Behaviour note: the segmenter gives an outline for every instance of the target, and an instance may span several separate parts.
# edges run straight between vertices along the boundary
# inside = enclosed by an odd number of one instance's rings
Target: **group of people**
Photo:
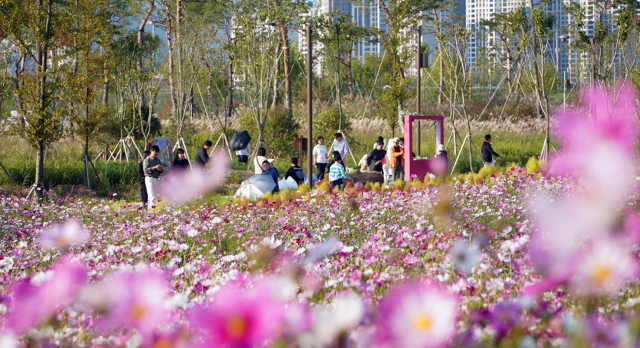
[[[156,145],[152,145],[149,150],[145,150],[143,154],[143,160],[139,163],[139,168],[141,195],[141,200],[144,207],[152,208],[154,204],[157,200],[159,188],[159,178],[164,172],[163,164],[159,158],[160,148]],[[212,141],[206,140],[203,145],[197,149],[195,159],[195,166],[203,170],[209,161],[209,157],[208,152],[212,145]],[[190,167],[190,163],[186,157],[185,149],[178,148],[172,163],[171,170],[182,173]]]
[[[371,151],[360,160],[360,170],[376,172],[383,174],[385,181],[404,180],[405,155],[404,138],[394,138],[390,140],[390,146],[385,150],[386,139],[378,137]],[[332,189],[337,186],[341,187],[348,176],[344,160],[350,149],[348,144],[341,133],[335,133],[332,145],[333,151],[330,157],[322,136],[318,137],[312,152],[314,164],[317,170],[317,179],[322,182],[328,169],[328,180]],[[157,199],[159,183],[159,178],[164,172],[163,165],[158,157],[160,150],[157,145],[152,145],[149,151],[145,151],[143,160],[139,166],[142,205],[151,208]],[[255,175],[270,176],[276,185],[272,192],[279,192],[279,171],[271,165],[272,160],[266,158],[266,151],[264,147],[259,147],[253,162]],[[293,157],[284,179],[291,178],[299,185],[305,182],[307,176],[298,164],[299,158]],[[495,157],[503,158],[491,148],[492,138],[490,134],[485,134],[485,141],[482,146],[482,159],[485,166],[495,164]],[[209,161],[208,151],[214,145],[208,140],[196,150],[195,161],[195,166],[203,170]],[[182,172],[191,166],[183,149],[178,148],[172,163],[172,170]],[[448,156],[443,144],[438,144],[435,158],[441,159],[448,169]],[[247,148],[237,152],[238,160],[243,163],[247,163],[250,150],[250,144]],[[412,158],[417,156],[412,152]]]

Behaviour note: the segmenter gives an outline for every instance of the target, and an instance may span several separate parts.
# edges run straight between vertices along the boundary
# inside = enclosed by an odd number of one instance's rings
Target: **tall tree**
[[[41,199],[44,186],[44,159],[45,149],[62,136],[62,116],[65,111],[55,105],[64,85],[63,76],[59,73],[64,69],[69,68],[67,62],[71,57],[68,37],[73,20],[70,15],[68,4],[49,0],[26,1],[0,0],[0,30],[20,50],[33,65],[27,69],[23,69],[15,78],[17,88],[15,92],[20,100],[18,114],[22,121],[11,123],[12,131],[25,139],[36,151],[36,168],[35,183],[39,188],[37,197]]]

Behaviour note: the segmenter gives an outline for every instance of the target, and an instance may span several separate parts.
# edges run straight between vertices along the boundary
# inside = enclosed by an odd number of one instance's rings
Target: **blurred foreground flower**
[[[103,315],[97,322],[98,328],[104,331],[109,331],[121,328],[131,328],[136,330],[143,336],[143,340],[148,342],[157,326],[165,322],[168,317],[164,304],[168,294],[168,285],[164,276],[157,271],[145,269],[136,272],[126,271],[113,274],[108,277],[101,283],[87,289],[84,298],[87,303]]]
[[[236,348],[254,347],[265,341],[276,337],[283,322],[285,306],[283,302],[273,298],[270,284],[262,282],[253,289],[239,289],[236,285],[228,284],[215,294],[211,306],[199,305],[194,307],[189,317],[191,325],[204,331],[206,337],[200,347],[225,347]]]
[[[379,341],[378,346],[388,347],[422,348],[445,346],[456,331],[456,321],[458,314],[457,301],[451,294],[432,285],[416,283],[401,286],[390,291],[389,295],[380,302],[377,324],[378,330],[376,337]]]
[[[52,317],[58,309],[67,304],[80,290],[86,281],[87,271],[85,267],[75,262],[66,259],[55,266],[49,280],[42,281],[38,286],[28,279],[22,280],[11,288],[9,295],[12,300],[10,309],[5,319],[6,327],[12,332],[19,334]]]
[[[354,294],[343,294],[337,296],[332,302],[324,306],[314,307],[313,316],[313,331],[312,336],[302,337],[302,346],[324,347],[350,332],[353,329],[359,325],[364,314],[365,308],[363,303],[360,297]]]
[[[533,234],[531,252],[533,262],[546,277],[541,283],[529,288],[536,291],[524,291],[536,295],[572,278],[573,287],[591,294],[614,293],[635,272],[636,266],[629,253],[621,248],[623,241],[610,241],[619,234],[620,220],[623,214],[621,208],[626,202],[636,176],[635,144],[637,139],[636,96],[631,87],[624,86],[616,90],[607,91],[595,87],[583,95],[583,101],[590,106],[592,117],[585,117],[579,109],[569,110],[559,117],[559,129],[564,145],[562,153],[551,160],[551,173],[584,179],[582,188],[579,192],[560,198],[545,197],[532,204],[538,232]]]
[[[211,160],[209,163],[209,170],[203,170],[197,166],[193,166],[193,170],[187,169],[181,172],[177,170],[172,171],[171,177],[162,184],[160,188],[162,196],[166,197],[169,201],[175,204],[183,204],[196,199],[201,195],[212,191],[223,185],[230,167],[230,159],[225,151],[217,151],[211,155]]]
[[[42,231],[40,238],[40,244],[42,248],[50,250],[61,249],[67,249],[73,245],[81,244],[89,240],[90,236],[89,232],[86,231],[80,223],[74,220],[72,220],[62,224],[56,224]]]

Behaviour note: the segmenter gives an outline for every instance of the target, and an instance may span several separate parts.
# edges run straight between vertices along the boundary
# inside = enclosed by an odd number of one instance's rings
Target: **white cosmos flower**
[[[365,308],[361,299],[357,295],[352,294],[348,295],[341,295],[337,297],[330,304],[315,308],[313,315],[313,332],[315,344],[319,347],[325,346],[333,341],[341,334],[349,331],[359,325],[364,313]]]
[[[634,259],[621,243],[610,239],[595,241],[592,248],[583,254],[576,267],[574,277],[571,282],[573,288],[581,292],[592,294],[615,294],[626,281],[634,277],[637,269],[637,265]]]
[[[450,256],[453,263],[461,270],[466,274],[470,274],[475,266],[482,260],[482,256],[475,245],[469,245],[466,241],[458,240],[454,245],[450,252]]]

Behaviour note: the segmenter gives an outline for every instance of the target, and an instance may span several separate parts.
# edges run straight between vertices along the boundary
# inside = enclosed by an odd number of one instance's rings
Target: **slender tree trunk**
[[[173,51],[177,53],[177,77],[178,83],[177,92],[179,96],[178,103],[175,115],[179,116],[178,119],[178,125],[177,138],[179,139],[182,135],[184,116],[185,94],[183,83],[182,49],[183,50],[181,43],[181,29],[182,9],[181,5],[183,0],[176,0],[176,19],[175,40],[176,50]]]
[[[289,117],[293,115],[292,98],[292,82],[291,71],[290,42],[288,36],[288,30],[285,28],[281,28],[282,40],[283,45],[284,45],[283,49],[284,75],[285,73],[284,82],[284,87],[285,91],[284,100],[284,104],[289,113]]]
[[[507,49],[507,70],[508,68],[507,75],[507,80],[509,92],[509,94],[512,93],[513,89],[512,73],[513,59],[512,55],[510,50]]]
[[[228,59],[228,74],[227,99],[227,103],[225,119],[225,128],[228,120],[232,118],[232,114],[234,107],[234,96],[233,98],[234,90],[234,76],[233,63],[233,59],[229,54]]]
[[[278,42],[275,49],[275,54],[274,58],[275,64],[275,76],[273,80],[272,87],[272,108],[274,108],[280,103],[279,84],[279,77],[281,73],[281,66],[279,56],[282,49],[282,42]]]
[[[168,75],[169,79],[169,84],[171,104],[171,109],[173,117],[176,117],[178,108],[177,103],[176,91],[174,77],[175,64],[174,61],[174,43],[172,38],[173,32],[173,26],[172,26],[169,12],[169,8],[167,8],[167,32],[166,30],[167,39],[168,67],[169,71]]]
[[[438,12],[434,8],[433,12],[436,25],[436,38],[438,47],[439,57],[439,80],[438,103],[439,107],[442,103],[443,99],[444,83],[444,62],[442,42],[441,33],[441,28],[440,23],[438,17]]]
[[[36,41],[36,69],[40,74],[38,83],[39,93],[39,99],[40,105],[39,107],[38,130],[44,133],[45,123],[44,115],[46,111],[46,101],[47,97],[46,93],[47,69],[47,57],[49,49],[48,41],[50,37],[52,13],[52,0],[48,0],[46,15],[46,19],[42,43],[39,38]],[[41,138],[36,141],[36,165],[35,182],[40,188],[44,189],[44,153],[45,139]],[[43,196],[43,190],[36,190],[36,199],[41,200]],[[39,0],[40,7],[44,6],[43,0]]]
[[[352,51],[349,51],[347,55],[347,59],[348,63],[347,65],[348,71],[348,79],[350,98],[353,101],[355,98],[354,86],[353,77],[352,56]]]
[[[15,69],[15,74],[16,78],[14,83],[14,87],[17,92],[16,97],[19,111],[23,111],[24,105],[22,94],[21,84],[19,76],[21,74],[24,72],[25,64],[25,55],[22,55],[20,59],[16,62]]]
[[[142,50],[142,47],[144,43],[144,35],[145,27],[148,21],[154,10],[155,6],[155,0],[151,0],[149,8],[142,19],[137,31],[137,39],[138,49]],[[136,81],[136,88],[137,92],[141,95],[143,103],[146,103],[145,93],[144,92],[141,81],[138,78]],[[140,58],[136,63],[136,71],[139,72],[143,70],[142,54],[140,54]]]

